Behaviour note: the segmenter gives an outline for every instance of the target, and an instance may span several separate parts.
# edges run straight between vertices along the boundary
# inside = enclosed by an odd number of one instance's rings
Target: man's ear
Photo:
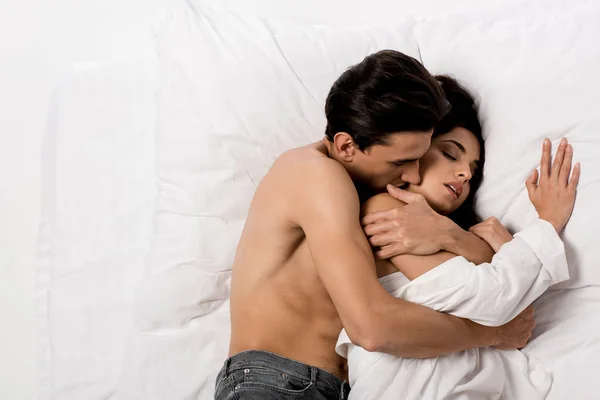
[[[347,162],[351,162],[354,158],[357,151],[360,151],[353,138],[348,133],[344,132],[338,132],[334,137],[333,144],[334,148],[340,159]]]

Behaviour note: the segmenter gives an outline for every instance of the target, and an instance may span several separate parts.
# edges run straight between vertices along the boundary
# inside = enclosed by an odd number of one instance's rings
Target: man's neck
[[[332,144],[328,139],[329,138],[325,137],[318,142],[315,143],[318,144],[320,149],[322,148],[324,150],[324,154],[328,156],[330,158],[335,159],[332,154],[333,153]],[[322,143],[323,147],[320,147]]]
[[[361,204],[367,200],[371,197],[376,194],[370,187],[361,183],[353,177],[351,173],[346,169],[354,184],[358,194],[359,198]],[[324,154],[343,165],[335,156],[332,144],[326,136],[319,142],[316,144],[323,143],[324,147],[319,148],[324,150]]]

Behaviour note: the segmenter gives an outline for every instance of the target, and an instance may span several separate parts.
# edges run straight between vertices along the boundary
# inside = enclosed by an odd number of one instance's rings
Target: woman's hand
[[[534,170],[526,182],[528,192],[530,200],[539,214],[540,219],[546,220],[553,225],[558,233],[562,230],[570,218],[574,206],[576,191],[580,176],[580,163],[575,164],[571,172],[573,153],[573,147],[563,138],[560,143],[553,162],[551,165],[551,144],[549,139],[545,139],[543,144],[540,171]]]
[[[496,217],[490,217],[484,221],[471,227],[469,231],[483,240],[496,252],[498,252],[501,246],[513,239],[513,237],[505,228]]]

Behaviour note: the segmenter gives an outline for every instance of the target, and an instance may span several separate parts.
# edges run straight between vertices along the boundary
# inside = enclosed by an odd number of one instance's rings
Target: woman
[[[486,241],[473,242],[484,254],[490,247],[498,253],[490,264],[475,265],[446,251],[428,256],[402,255],[377,262],[377,272],[384,287],[393,295],[487,325],[498,326],[515,317],[550,285],[568,278],[564,248],[557,234],[567,221],[543,220],[544,216],[514,238],[505,230],[497,231],[498,223],[493,220],[476,225],[476,217],[473,208],[473,196],[481,181],[484,153],[481,129],[471,95],[453,79],[440,75],[440,81],[452,108],[434,133],[430,149],[420,161],[421,183],[407,187],[408,191],[421,194],[435,211],[451,218],[462,227],[471,231]],[[535,360],[529,360],[519,351],[502,351],[495,349],[476,349],[432,359],[405,359],[381,353],[370,353],[352,343],[342,330],[336,350],[348,360],[352,399],[397,399],[500,398],[533,399],[545,397],[551,385],[551,375]],[[537,186],[538,175],[534,173],[527,182],[530,198],[536,209],[545,193],[544,202],[560,197],[561,206],[573,207],[580,167],[575,168],[569,182],[572,147],[564,142],[560,146],[553,166],[549,169],[550,143],[543,144],[542,173],[548,173]],[[397,200],[386,193],[373,197],[363,205],[363,214],[401,206]],[[496,228],[495,235],[489,235],[487,228],[492,223]],[[563,185],[546,186],[548,179]],[[543,190],[552,190],[553,197]]]

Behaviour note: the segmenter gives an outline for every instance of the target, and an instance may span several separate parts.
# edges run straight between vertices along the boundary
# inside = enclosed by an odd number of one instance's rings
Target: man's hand
[[[551,144],[548,138],[544,140],[540,167],[540,172],[534,170],[526,182],[529,198],[539,215],[540,219],[550,222],[559,234],[570,218],[574,206],[576,191],[580,175],[580,163],[575,164],[571,174],[573,147],[563,137],[556,153],[554,161],[551,166]]]
[[[405,207],[367,214],[362,220],[363,227],[371,245],[378,248],[374,253],[377,259],[387,259],[401,254],[428,255],[436,253],[441,250],[441,244],[434,239],[445,229],[447,225],[444,217],[436,213],[428,204],[422,195],[407,192],[389,184],[387,188],[391,196],[403,202],[407,203]]]
[[[501,246],[513,239],[513,237],[504,227],[496,217],[491,217],[484,221],[471,227],[469,231],[488,243],[491,248],[496,252],[498,252]]]
[[[532,332],[535,327],[535,314],[533,306],[530,306],[514,319],[508,323],[502,326],[497,328],[497,335],[498,342],[493,346],[496,348],[502,350],[520,349],[524,347],[532,336]]]

